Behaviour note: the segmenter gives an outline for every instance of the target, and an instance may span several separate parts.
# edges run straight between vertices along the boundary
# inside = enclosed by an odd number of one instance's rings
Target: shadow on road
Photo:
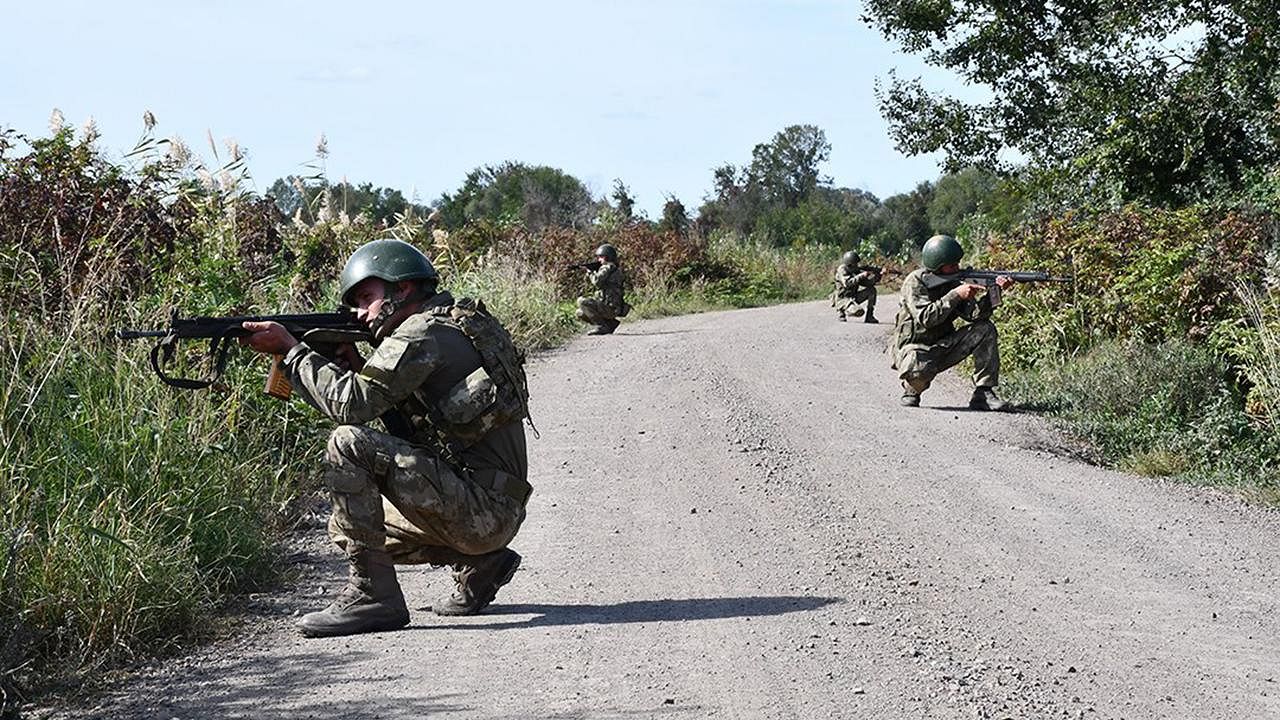
[[[463,629],[490,630],[590,624],[619,624],[721,619],[741,617],[760,617],[810,611],[839,602],[839,598],[794,596],[747,597],[640,600],[604,605],[580,604],[520,604],[492,606],[484,613],[484,617],[498,617],[506,615],[534,615],[527,619],[515,621],[419,626],[411,629]]]
[[[668,335],[692,333],[701,332],[701,330],[691,329],[685,330],[671,330],[663,331],[641,332],[627,332],[617,331],[612,335],[621,336],[651,336]]]
[[[962,406],[922,406],[921,409],[926,410],[952,412],[975,413],[1014,414],[1030,411],[1027,408],[1020,406],[1001,411],[981,410],[971,408],[967,405]]]

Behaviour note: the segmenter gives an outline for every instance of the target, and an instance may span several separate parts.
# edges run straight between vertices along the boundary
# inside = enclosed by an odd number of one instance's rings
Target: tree
[[[699,215],[715,226],[728,226],[744,235],[751,232],[761,215],[780,209],[795,209],[818,189],[829,184],[830,180],[819,175],[819,165],[829,158],[831,147],[823,131],[813,125],[795,125],[782,129],[769,142],[756,145],[752,153],[752,163],[742,170],[729,163],[713,169],[713,195],[703,205]]]
[[[932,233],[956,234],[967,217],[988,207],[988,199],[995,189],[999,179],[994,175],[977,168],[967,168],[959,172],[944,175],[935,184],[925,213]]]
[[[812,125],[793,125],[777,133],[769,143],[758,144],[753,151],[753,159],[748,171],[749,177],[760,185],[766,203],[793,209],[809,197],[820,184],[829,184],[830,180],[819,176],[818,165],[829,159],[831,147],[823,131]]]
[[[616,204],[617,211],[621,217],[624,224],[630,222],[633,218],[633,212],[635,200],[632,196],[629,188],[619,179],[615,179],[614,184],[614,188],[611,196]]]
[[[1280,159],[1280,87],[1275,74],[1280,64],[1280,15],[1273,0],[1059,0],[1011,3],[1006,0],[866,0],[864,19],[907,50],[991,92],[987,102],[968,102],[926,90],[921,81],[892,78],[887,87],[877,87],[882,110],[900,150],[912,154],[942,151],[951,170],[970,165],[1008,170],[999,158],[1014,149],[1035,166],[1064,174],[1062,179],[1113,201],[1144,200],[1171,205],[1238,189],[1252,168],[1274,166]]]
[[[668,195],[663,207],[663,215],[656,228],[658,232],[672,232],[682,238],[687,237],[690,227],[690,221],[685,207],[679,199],[672,195]]]
[[[484,166],[468,173],[461,188],[454,194],[445,193],[436,204],[441,222],[450,229],[460,228],[469,221],[478,219],[518,221],[530,230],[537,231],[549,227],[586,227],[596,214],[596,203],[581,181],[558,169],[545,166],[531,166],[509,161],[497,166]]]
[[[425,207],[413,205],[406,200],[401,191],[389,188],[376,188],[369,182],[354,185],[345,181],[334,185],[328,185],[324,180],[308,182],[296,176],[277,179],[268,189],[266,195],[273,199],[280,212],[287,217],[292,217],[301,208],[304,220],[311,221],[315,219],[312,215],[320,206],[322,196],[327,195],[328,207],[351,216],[363,215],[379,225],[394,225],[398,216],[404,215],[411,208],[423,217],[430,211]]]
[[[887,256],[903,254],[907,251],[919,248],[927,238],[934,233],[928,218],[928,208],[934,192],[933,183],[924,182],[908,193],[902,193],[886,198],[881,207],[877,218],[882,226],[874,241],[882,253]]]

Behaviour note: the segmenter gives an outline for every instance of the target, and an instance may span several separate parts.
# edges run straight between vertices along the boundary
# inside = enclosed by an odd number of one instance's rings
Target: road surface
[[[1063,456],[1053,432],[1034,415],[968,412],[966,381],[950,373],[924,395],[923,408],[900,408],[897,383],[883,350],[890,325],[838,324],[823,302],[628,323],[609,337],[582,337],[530,364],[537,440],[530,439],[532,496],[527,523],[514,544],[525,564],[486,615],[447,619],[417,610],[404,632],[308,641],[291,632],[291,614],[322,606],[343,575],[316,524],[299,585],[253,600],[245,629],[235,637],[143,673],[84,707],[41,711],[40,716],[67,718],[923,718],[1280,718],[1280,517],[1218,493],[1099,469]],[[411,608],[423,608],[449,588],[445,572],[409,567],[400,576]]]

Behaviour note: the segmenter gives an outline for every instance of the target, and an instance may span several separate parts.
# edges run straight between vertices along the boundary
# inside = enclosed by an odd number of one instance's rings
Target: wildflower
[[[150,110],[145,110],[143,116],[144,126],[146,131],[149,132],[156,126],[156,119],[154,115]]]
[[[243,153],[238,141],[232,138],[228,138],[225,142],[226,148],[231,161],[238,161],[242,159]]]
[[[49,127],[51,134],[59,134],[65,127],[65,119],[60,109],[54,108],[50,116]]]
[[[97,140],[100,134],[93,116],[89,116],[83,125],[81,131],[84,143],[92,143]]]
[[[202,188],[208,193],[213,194],[217,189],[217,182],[210,172],[206,169],[202,167],[196,170],[196,176]]]
[[[174,137],[169,139],[168,144],[168,157],[172,160],[174,164],[180,167],[186,166],[191,159],[191,151],[180,138]]]

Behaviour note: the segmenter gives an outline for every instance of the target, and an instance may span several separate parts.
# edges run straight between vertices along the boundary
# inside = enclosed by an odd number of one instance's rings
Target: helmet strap
[[[371,332],[378,341],[386,337],[383,331],[389,318],[397,312],[403,305],[403,301],[396,300],[395,296],[397,284],[389,282],[384,282],[384,293],[383,300],[378,313],[369,323]]]

